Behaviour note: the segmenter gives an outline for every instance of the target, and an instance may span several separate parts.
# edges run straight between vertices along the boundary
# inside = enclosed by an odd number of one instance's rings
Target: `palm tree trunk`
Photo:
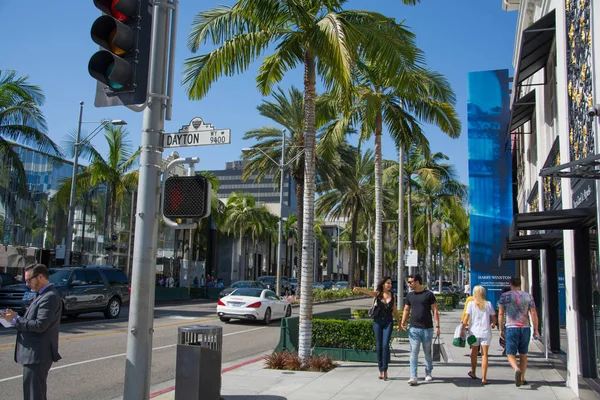
[[[432,227],[431,214],[428,208],[426,210],[427,231],[428,237],[427,235],[428,240],[427,255],[427,283],[431,281],[432,271],[433,271],[432,266]]]
[[[358,219],[359,213],[356,209],[352,217],[351,246],[350,259],[348,275],[348,281],[350,289],[354,286],[354,271],[356,271],[356,265],[357,259],[356,255],[357,251],[357,245],[356,243],[357,235]]]
[[[374,285],[377,285],[381,281],[382,267],[383,244],[382,227],[383,193],[382,186],[382,151],[381,147],[382,125],[382,115],[380,110],[376,116],[375,125],[375,140],[374,151],[375,173],[375,191],[376,205],[375,214],[375,254],[374,277]]]
[[[408,237],[409,249],[414,249],[414,244],[412,230],[412,197],[411,180],[409,175],[407,182],[407,212],[408,224],[407,228],[408,232]]]
[[[112,248],[112,236],[116,231],[116,206],[117,198],[116,187],[111,187],[109,211],[109,239],[111,242],[111,250],[109,250],[108,259],[108,265],[113,265],[114,250]]]
[[[302,268],[303,264],[301,254],[302,254],[303,236],[303,220],[304,188],[304,173],[301,179],[296,181],[296,189],[297,205],[296,209],[297,217],[297,237],[296,246],[298,258],[297,267],[297,291],[296,296],[299,296],[301,292]]]
[[[303,215],[302,240],[302,267],[299,327],[299,344],[298,353],[301,360],[305,363],[311,353],[312,330],[312,288],[314,265],[313,247],[314,243],[314,216],[315,194],[315,159],[316,123],[315,119],[316,77],[315,58],[309,52],[305,50],[304,59],[305,70],[304,77],[305,115],[305,167]]]

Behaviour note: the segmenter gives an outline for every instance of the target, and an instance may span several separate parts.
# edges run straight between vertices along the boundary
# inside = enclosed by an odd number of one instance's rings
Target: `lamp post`
[[[286,129],[282,129],[281,161],[279,163],[269,156],[265,151],[258,147],[252,148],[246,148],[242,149],[242,152],[248,152],[259,151],[277,165],[280,171],[281,176],[280,187],[280,208],[278,228],[277,262],[276,275],[276,294],[280,296],[281,280],[281,256],[282,250],[281,248],[282,236],[283,202],[284,178],[285,167],[299,157],[300,153],[286,164],[285,159],[285,155]]]
[[[69,205],[68,219],[65,252],[65,264],[70,264],[71,260],[74,218],[75,208],[76,183],[78,171],[78,164],[79,148],[82,143],[80,138],[81,134],[82,119],[84,102],[80,101],[80,106],[76,139],[74,146],[74,156]],[[97,133],[94,133],[98,128],[103,127],[107,124],[120,125],[126,125],[127,123],[122,120],[111,120],[109,121],[102,121],[83,142],[91,140]]]

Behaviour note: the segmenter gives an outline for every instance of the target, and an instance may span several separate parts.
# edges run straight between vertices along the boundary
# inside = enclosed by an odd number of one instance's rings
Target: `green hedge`
[[[376,344],[371,320],[349,320],[345,321],[341,320],[323,319],[313,319],[312,342],[313,346],[317,347],[338,348],[350,348],[358,350],[376,350]]]
[[[351,298],[357,296],[357,294],[355,294],[350,289],[336,290],[331,290],[313,289],[313,300],[314,302],[318,301],[333,300]],[[362,294],[358,294],[358,295],[362,297]]]

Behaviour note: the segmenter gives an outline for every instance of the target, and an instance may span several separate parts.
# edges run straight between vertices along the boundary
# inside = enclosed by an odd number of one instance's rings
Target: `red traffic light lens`
[[[111,5],[111,13],[113,17],[120,21],[125,21],[130,18],[119,12],[116,8],[116,7],[119,2],[119,0],[112,0]]]

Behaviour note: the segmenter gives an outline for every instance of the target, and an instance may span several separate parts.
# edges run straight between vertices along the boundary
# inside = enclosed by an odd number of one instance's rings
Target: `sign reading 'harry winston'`
[[[176,133],[172,133],[164,134],[163,144],[163,148],[200,146],[208,145],[231,144],[231,133],[230,129],[217,129],[210,124],[205,124],[201,117],[196,117],[191,120],[189,125],[184,126]]]

